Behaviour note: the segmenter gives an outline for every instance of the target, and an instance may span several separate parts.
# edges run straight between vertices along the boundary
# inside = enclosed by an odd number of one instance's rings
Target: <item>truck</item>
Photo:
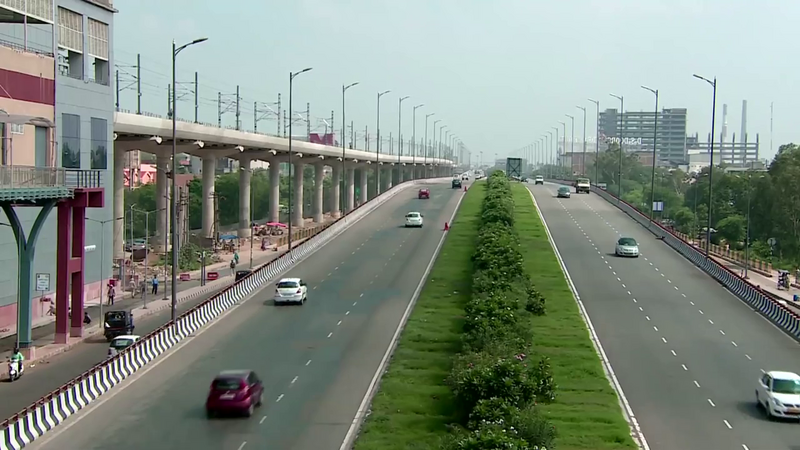
[[[587,178],[578,178],[576,181],[575,185],[576,193],[583,193],[581,192],[588,194],[590,193],[591,187],[590,180]]]

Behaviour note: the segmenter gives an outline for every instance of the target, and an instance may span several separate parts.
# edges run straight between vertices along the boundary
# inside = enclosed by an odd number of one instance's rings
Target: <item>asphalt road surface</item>
[[[595,194],[574,194],[568,199],[555,199],[556,184],[530,186],[617,376],[652,450],[762,449],[767,450],[800,449],[800,437],[797,422],[770,422],[755,404],[755,386],[763,370],[786,370],[800,373],[797,343],[625,214]],[[640,243],[640,258],[614,257],[615,242],[621,236],[632,237]]]
[[[439,185],[431,186],[431,199],[418,201],[416,189],[408,189],[384,204],[286,274],[306,280],[309,288],[308,302],[302,306],[275,306],[272,301],[275,286],[269,285],[250,300],[233,308],[228,316],[188,340],[184,347],[166,355],[108,396],[30,447],[52,449],[95,449],[136,450],[147,449],[240,450],[247,449],[338,450],[408,304],[419,283],[441,237],[444,222],[450,219],[462,191]],[[253,417],[207,420],[203,404],[212,379],[219,371],[231,369],[255,369],[265,385],[264,404]],[[404,229],[404,215],[411,211],[422,212],[426,225],[421,229]]]

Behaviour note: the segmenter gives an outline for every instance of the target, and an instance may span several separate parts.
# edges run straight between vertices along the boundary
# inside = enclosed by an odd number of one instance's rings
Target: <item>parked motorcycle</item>
[[[778,281],[778,289],[784,289],[789,290],[790,288],[789,272],[784,270],[780,270],[779,272]]]

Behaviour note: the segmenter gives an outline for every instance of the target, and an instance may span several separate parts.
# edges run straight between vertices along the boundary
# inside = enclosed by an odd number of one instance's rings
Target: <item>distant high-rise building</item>
[[[601,137],[608,141],[619,142],[624,150],[628,152],[639,152],[653,149],[654,111],[627,112],[621,117],[616,109],[607,109],[600,113],[600,121],[599,125]],[[686,160],[686,138],[687,108],[664,108],[658,115],[658,124],[656,153],[659,161],[675,164],[683,164]],[[622,123],[622,131],[618,131]]]

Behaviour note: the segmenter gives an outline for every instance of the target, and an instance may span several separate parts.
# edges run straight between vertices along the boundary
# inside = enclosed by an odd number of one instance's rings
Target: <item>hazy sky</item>
[[[582,114],[575,105],[588,107],[587,134],[595,134],[594,107],[586,98],[599,99],[603,109],[619,106],[609,92],[625,96],[625,110],[651,110],[654,96],[639,87],[644,84],[660,90],[660,107],[688,107],[689,133],[699,132],[703,138],[710,130],[712,89],[706,83],[692,78],[692,73],[718,78],[717,136],[720,130],[723,102],[729,104],[728,135],[739,134],[742,99],[748,99],[748,132],[751,140],[760,132],[763,157],[770,157],[781,143],[799,140],[793,124],[800,98],[796,85],[799,2],[766,0],[562,0],[558,1],[418,0],[237,0],[210,3],[186,0],[116,0],[115,59],[123,70],[132,71],[137,52],[142,54],[143,110],[163,114],[166,110],[172,38],[181,43],[203,36],[210,40],[187,50],[179,56],[178,80],[189,81],[199,72],[202,122],[216,122],[217,91],[233,95],[237,84],[241,86],[243,127],[252,129],[254,101],[274,102],[280,92],[287,107],[288,73],[311,66],[314,70],[295,79],[294,110],[301,111],[309,101],[314,128],[334,109],[337,131],[341,122],[341,85],[357,81],[362,83],[348,91],[347,116],[361,132],[367,125],[373,138],[376,124],[376,93],[390,88],[393,92],[382,99],[381,129],[384,136],[397,132],[398,96],[411,95],[403,104],[403,135],[411,138],[412,105],[425,103],[417,114],[417,137],[423,136],[424,114],[434,112],[474,153],[482,150],[486,159],[496,152],[503,155],[534,141],[569,114],[576,115],[576,138],[582,134]],[[178,107],[178,115],[189,119],[193,115],[190,93]],[[135,109],[134,90],[128,89],[122,93],[122,108]],[[770,102],[774,102],[774,149],[770,150]],[[260,128],[274,133],[277,125],[274,121],[258,123]],[[233,113],[225,114],[225,124],[234,124]]]

